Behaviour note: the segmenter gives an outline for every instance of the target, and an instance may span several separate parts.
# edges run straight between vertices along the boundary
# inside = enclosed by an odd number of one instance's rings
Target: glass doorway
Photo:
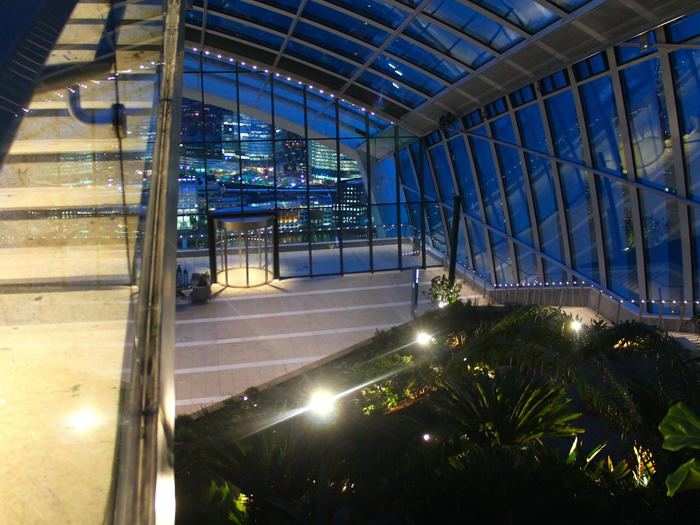
[[[274,216],[229,216],[215,219],[215,232],[216,240],[215,249],[216,265],[215,282],[225,286],[242,288],[259,286],[269,283],[273,278],[273,265],[274,249],[273,238]]]

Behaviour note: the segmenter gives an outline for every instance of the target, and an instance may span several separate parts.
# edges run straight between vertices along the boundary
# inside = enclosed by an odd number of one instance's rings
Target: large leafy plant
[[[679,402],[670,407],[666,415],[659,425],[659,429],[664,438],[663,449],[675,452],[683,450],[700,450],[700,418],[689,408],[683,403]],[[668,496],[672,496],[681,491],[700,489],[700,459],[695,452],[695,457],[690,458],[682,464],[672,473],[667,476],[666,483]]]
[[[460,283],[452,283],[447,276],[443,274],[443,275],[434,277],[431,281],[430,293],[431,299],[434,304],[442,307],[458,301],[462,286]]]

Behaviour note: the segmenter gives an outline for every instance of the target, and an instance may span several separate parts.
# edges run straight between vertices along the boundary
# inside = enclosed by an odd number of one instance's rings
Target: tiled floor
[[[178,414],[188,413],[254,386],[261,385],[370,337],[377,331],[408,321],[411,317],[411,271],[281,280],[262,287],[247,289],[219,288],[215,298],[207,304],[181,307],[177,313],[176,390]],[[427,284],[437,270],[422,271],[421,281]],[[427,297],[420,295],[421,308],[427,307]]]

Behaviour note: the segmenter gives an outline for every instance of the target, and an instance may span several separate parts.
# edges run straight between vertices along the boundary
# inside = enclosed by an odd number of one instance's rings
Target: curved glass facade
[[[645,312],[669,314],[691,313],[691,304],[698,304],[697,252],[698,174],[698,144],[700,56],[695,39],[700,35],[700,13],[670,24],[650,34],[601,52],[464,116],[459,133],[444,129],[425,138],[436,179],[446,185],[448,171],[455,172],[458,186],[443,189],[441,195],[460,194],[464,197],[470,258],[466,268],[497,286],[554,285],[583,281],[597,285]],[[451,151],[449,167],[434,157],[442,157],[445,146]]]
[[[558,22],[564,23],[595,3],[588,0],[552,2],[538,2],[531,0],[482,0],[471,2],[456,0],[366,0],[362,2],[346,0],[286,0],[282,2],[267,0],[195,0],[187,22],[189,40],[197,42],[203,31],[212,37],[212,45],[235,54],[240,59],[249,58],[285,71],[303,74],[310,79],[316,78],[358,102],[371,105],[391,118],[400,118],[415,109],[430,103],[432,98],[496,60],[515,47],[541,35]]]
[[[202,252],[209,248],[212,213],[240,214],[276,213],[279,223],[280,278],[409,268],[441,263],[446,237],[435,190],[419,181],[432,172],[421,161],[426,157],[418,140],[396,128],[373,112],[330,94],[316,86],[213,53],[191,49],[186,53],[183,92],[178,218],[178,247],[184,268],[204,270],[208,264]],[[426,224],[419,217],[433,217]],[[416,147],[409,154],[409,143]]]
[[[325,274],[313,261],[313,242],[331,242],[339,254],[329,273],[410,267],[421,262],[403,253],[401,238],[409,232],[406,244],[424,243],[428,253],[449,255],[449,230],[458,226],[456,257],[464,270],[496,287],[591,284],[647,313],[689,314],[700,299],[700,277],[693,271],[700,255],[695,239],[700,201],[700,156],[697,151],[700,52],[697,48],[700,14],[689,16],[577,62],[448,123],[418,140],[398,130],[383,100],[413,109],[498,54],[583,6],[587,2],[558,2],[555,14],[536,2],[372,2],[359,7],[346,2],[317,0],[304,3],[253,2],[255,8],[275,14],[263,24],[251,21],[246,2],[210,2],[191,11],[193,25],[220,20],[222,32],[235,22],[250,31],[275,32],[280,42],[263,44],[278,51],[275,64],[290,55],[344,77],[343,92],[353,81],[374,94],[363,108],[350,88],[348,101],[300,79],[248,64],[234,55],[220,59],[195,47],[187,59],[185,121],[181,182],[181,249],[206,242],[205,213],[219,208],[290,210],[289,243],[308,243],[309,260],[291,275]],[[342,243],[382,241],[397,245],[389,260],[363,255],[360,262],[345,262]],[[460,205],[461,221],[453,226],[455,202]],[[243,32],[236,39],[254,41]]]

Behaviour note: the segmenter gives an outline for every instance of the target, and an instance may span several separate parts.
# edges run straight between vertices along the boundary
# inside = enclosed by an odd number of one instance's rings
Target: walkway
[[[376,332],[408,321],[411,317],[411,271],[393,271],[370,274],[356,274],[339,277],[281,280],[267,286],[247,290],[218,288],[217,296],[208,304],[187,306],[177,309],[176,382],[177,409],[179,414],[188,413],[254,386],[266,383],[366,339]],[[422,272],[423,289],[427,289],[430,278],[438,273],[436,269]],[[421,293],[421,309],[428,307],[428,297]]]

